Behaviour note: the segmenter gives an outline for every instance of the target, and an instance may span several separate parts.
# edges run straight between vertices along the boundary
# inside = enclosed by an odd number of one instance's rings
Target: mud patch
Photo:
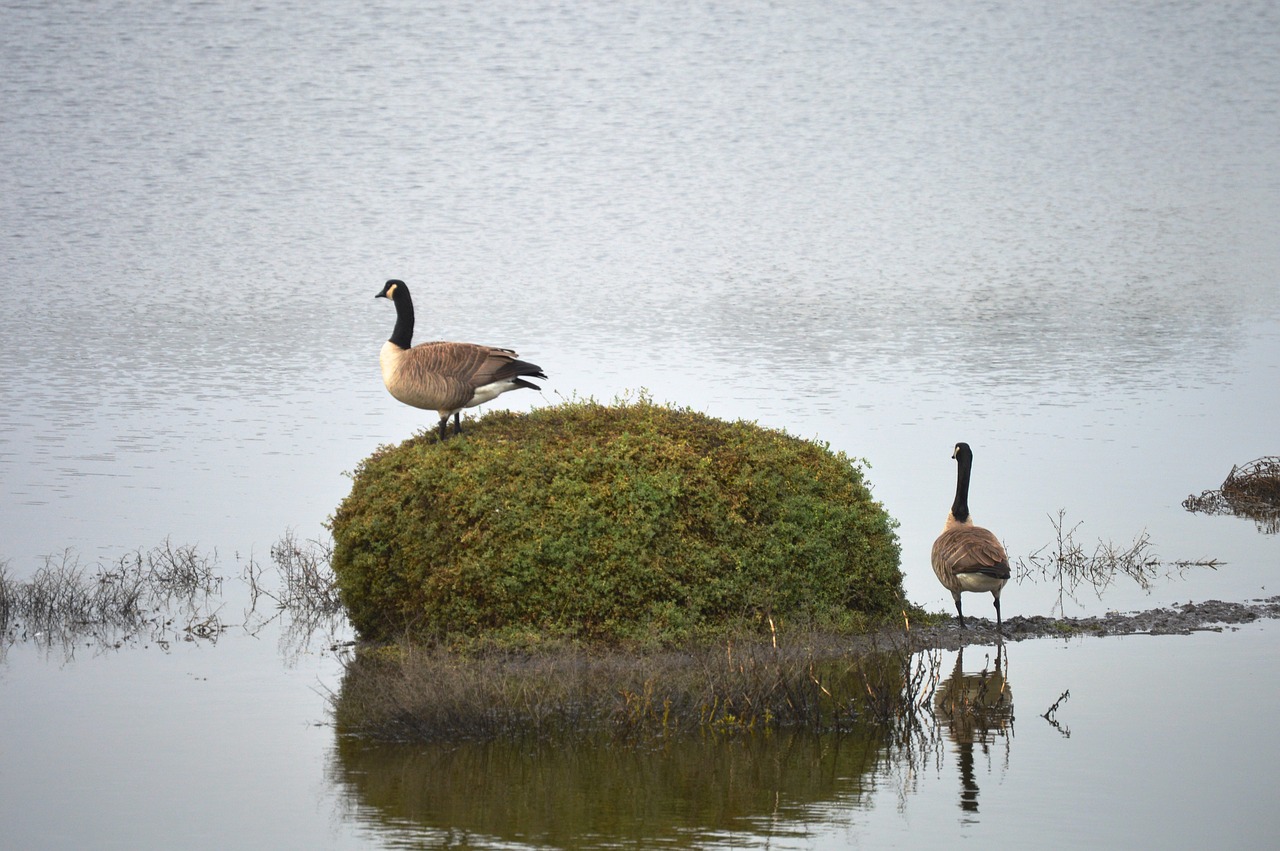
[[[1267,598],[1243,602],[1228,602],[1217,600],[1194,602],[1130,613],[1110,612],[1102,616],[1057,618],[1040,616],[1015,616],[1004,621],[1003,638],[1010,641],[1050,637],[1136,635],[1185,635],[1200,631],[1222,631],[1260,620],[1280,618],[1280,596]],[[912,630],[914,641],[921,647],[931,646],[946,649],[956,649],[968,644],[997,642],[999,638],[992,621],[969,617],[967,630],[960,630],[955,622]]]

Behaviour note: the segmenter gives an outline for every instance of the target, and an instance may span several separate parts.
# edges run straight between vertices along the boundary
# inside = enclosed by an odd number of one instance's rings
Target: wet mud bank
[[[1227,602],[1216,600],[1193,602],[1129,613],[1110,612],[1101,616],[1056,618],[1041,616],[1015,616],[1004,621],[1003,637],[1007,641],[1054,637],[1132,635],[1140,634],[1159,635],[1189,634],[1199,631],[1223,631],[1260,620],[1280,618],[1280,595],[1267,598],[1243,602]],[[912,629],[913,646],[919,649],[930,647],[953,650],[968,644],[991,643],[1000,640],[993,622],[969,617],[967,629],[961,631],[954,620],[946,624]]]

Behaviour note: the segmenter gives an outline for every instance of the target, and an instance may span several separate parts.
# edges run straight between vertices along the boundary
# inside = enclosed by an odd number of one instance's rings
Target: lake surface
[[[0,845],[15,847],[908,847],[954,839],[1066,846],[1258,847],[1280,830],[1276,734],[1267,717],[1280,664],[1275,623],[1189,636],[1020,642],[1004,648],[1014,721],[966,745],[938,726],[930,751],[905,754],[880,742],[791,738],[640,753],[586,744],[566,752],[384,749],[335,738],[325,699],[343,674],[329,641],[348,637],[341,623],[307,637],[253,609],[240,574],[288,532],[314,539],[350,485],[344,475],[380,444],[404,440],[435,417],[395,403],[381,386],[376,355],[394,320],[373,296],[387,277],[405,278],[420,303],[418,335],[512,346],[549,373],[543,392],[507,394],[497,406],[523,410],[577,395],[607,400],[645,388],[657,399],[784,429],[869,461],[875,493],[899,522],[908,597],[931,610],[951,609],[927,562],[954,488],[953,443],[974,446],[973,511],[1020,558],[1054,542],[1059,509],[1085,547],[1147,535],[1159,559],[1220,559],[1145,590],[1128,581],[1061,601],[1052,583],[1025,581],[1004,591],[1004,616],[1121,612],[1193,600],[1274,597],[1280,540],[1248,519],[1188,514],[1182,498],[1218,486],[1234,465],[1280,452],[1273,412],[1280,362],[1280,12],[1273,4],[701,3],[285,4],[263,6],[9,3],[0,30],[0,562],[18,579],[65,554],[87,566],[170,541],[212,554],[225,578],[216,641],[178,634],[75,647],[9,635],[0,658]],[[962,671],[989,669],[995,648],[968,647]],[[1070,735],[1039,717],[1068,689],[1057,716]]]

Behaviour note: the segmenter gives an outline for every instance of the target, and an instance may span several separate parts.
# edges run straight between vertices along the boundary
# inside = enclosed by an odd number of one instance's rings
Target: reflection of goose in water
[[[963,648],[958,652],[952,675],[940,685],[934,697],[935,714],[947,731],[949,737],[956,745],[962,786],[961,807],[966,813],[976,813],[978,809],[978,789],[974,766],[974,744],[981,745],[983,755],[989,755],[989,746],[999,738],[1004,738],[1007,745],[1014,721],[1011,689],[1006,678],[1007,666],[1002,647],[997,648],[994,670],[984,669],[975,673],[964,673],[963,668]]]

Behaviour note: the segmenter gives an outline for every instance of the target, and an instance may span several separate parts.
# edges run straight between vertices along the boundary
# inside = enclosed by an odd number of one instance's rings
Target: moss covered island
[[[333,566],[350,619],[365,640],[492,641],[511,647],[563,640],[663,643],[720,635],[727,629],[800,627],[852,631],[899,611],[903,604],[896,523],[869,493],[861,464],[823,445],[744,422],[728,422],[642,398],[608,405],[590,401],[571,401],[525,414],[493,412],[470,424],[463,439],[441,443],[429,433],[378,450],[355,470],[352,490],[330,521],[334,539]]]

